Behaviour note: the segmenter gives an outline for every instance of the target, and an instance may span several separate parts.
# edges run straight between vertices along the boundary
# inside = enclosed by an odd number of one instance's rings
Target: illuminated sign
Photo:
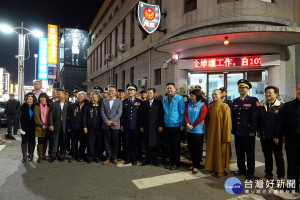
[[[4,84],[3,82],[4,86],[4,94],[9,94],[9,84],[10,74],[9,73],[5,73],[4,76]]]
[[[14,92],[14,85],[12,84],[10,84],[10,90],[9,94],[13,94]]]
[[[51,64],[57,64],[57,42],[58,30],[56,25],[52,25],[48,24],[48,63]]]
[[[154,5],[148,4],[141,2],[139,2],[137,12],[137,17],[139,22],[139,26],[141,30],[146,32],[146,33],[150,34],[156,31],[156,30],[159,26],[161,18],[161,15],[160,8],[158,5]]]
[[[39,49],[38,66],[38,79],[41,80],[47,80],[48,78],[48,61],[47,63],[48,55],[48,39],[46,38],[40,38],[39,41]]]
[[[253,66],[260,66],[261,64],[261,57],[247,56],[243,56],[245,57],[235,57],[215,58],[208,58],[198,59],[194,60],[193,64],[194,69],[208,68],[227,67],[233,67],[240,66],[244,67]]]

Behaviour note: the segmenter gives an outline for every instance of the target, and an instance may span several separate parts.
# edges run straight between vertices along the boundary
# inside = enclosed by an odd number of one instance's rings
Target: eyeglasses
[[[116,90],[108,90],[108,92],[114,92]]]

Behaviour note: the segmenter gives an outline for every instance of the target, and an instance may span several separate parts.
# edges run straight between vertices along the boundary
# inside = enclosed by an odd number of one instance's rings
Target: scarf
[[[42,123],[46,126],[47,126],[48,114],[50,109],[48,105],[47,106],[47,102],[42,102],[40,103],[41,119]]]

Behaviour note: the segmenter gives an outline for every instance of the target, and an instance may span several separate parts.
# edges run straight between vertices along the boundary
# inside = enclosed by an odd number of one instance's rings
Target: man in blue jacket
[[[166,93],[168,94],[163,100],[164,117],[165,129],[165,135],[166,133],[168,151],[170,162],[165,168],[167,169],[174,170],[178,168],[180,164],[180,131],[184,130],[184,115],[185,105],[183,97],[177,94],[176,93],[175,83],[167,83],[166,88]]]

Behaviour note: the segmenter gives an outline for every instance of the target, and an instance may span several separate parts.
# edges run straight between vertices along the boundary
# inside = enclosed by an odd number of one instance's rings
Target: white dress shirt
[[[111,111],[114,101],[116,98],[112,98],[114,99],[109,99],[109,103],[110,109]]]

